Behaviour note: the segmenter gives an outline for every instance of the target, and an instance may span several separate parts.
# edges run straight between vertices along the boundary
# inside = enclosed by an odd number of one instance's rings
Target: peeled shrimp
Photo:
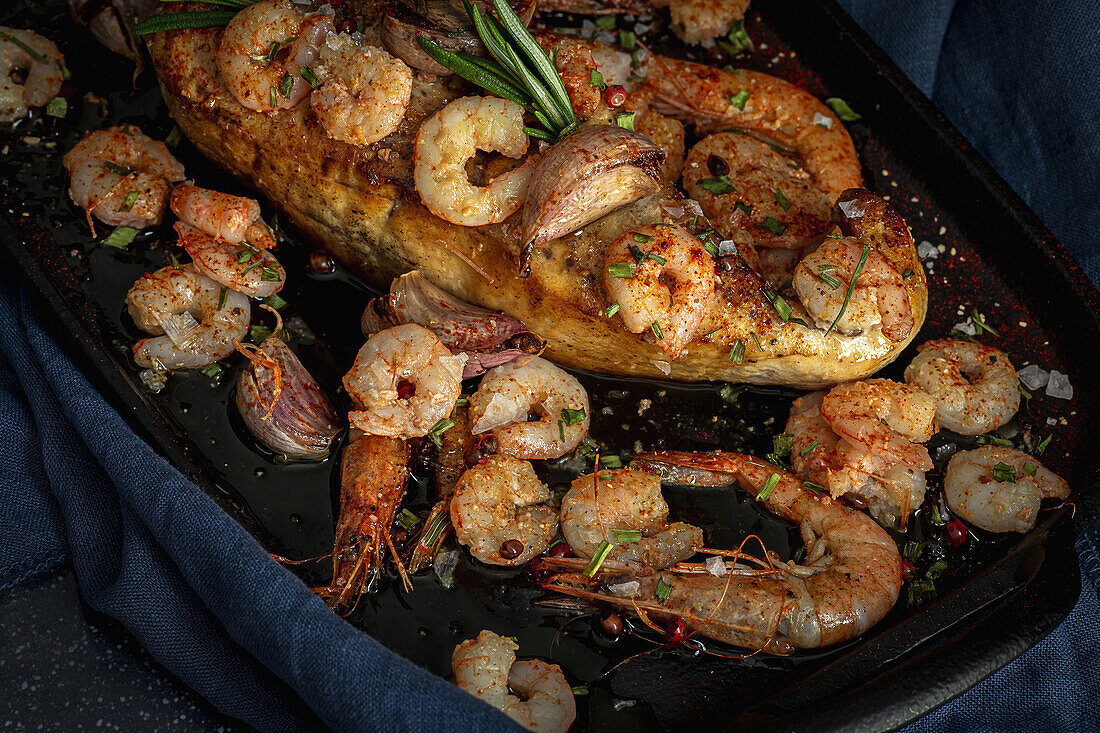
[[[926,342],[918,347],[918,354],[904,372],[906,381],[933,396],[937,401],[936,418],[941,426],[963,435],[978,435],[995,429],[1010,421],[1019,408],[1021,398],[1016,370],[1003,352],[981,344],[949,339]]]
[[[309,66],[326,36],[335,30],[330,16],[322,13],[312,14],[307,21],[287,0],[263,0],[242,9],[234,16],[220,36],[215,56],[218,72],[232,96],[244,107],[255,112],[272,113],[295,107],[312,91],[312,87],[302,76],[301,68]]]
[[[870,514],[886,526],[900,522],[904,528],[910,514],[922,504],[926,489],[926,479],[924,471],[861,449],[835,433],[820,413],[825,391],[818,391],[803,396],[793,402],[784,432],[792,437],[791,464],[795,472],[804,478],[825,488],[833,498],[845,497],[848,502],[859,506],[866,505]]]
[[[597,552],[602,541],[608,542],[613,548],[606,557],[612,560],[641,563],[651,568],[660,569],[691,557],[703,543],[702,531],[698,527],[680,522],[668,523],[669,508],[662,495],[660,478],[647,472],[624,470],[601,471],[577,478],[561,501],[561,528],[563,537],[577,556],[591,559]],[[640,539],[624,538],[622,530],[638,530],[641,534]]]
[[[883,254],[873,247],[868,250],[866,260],[845,307],[845,302],[851,281],[865,250],[863,244],[852,238],[829,239],[795,267],[792,285],[801,302],[817,326],[848,335],[858,334],[880,325],[884,336],[895,343],[905,340],[913,330],[915,323],[907,289],[901,275]]]
[[[179,243],[193,260],[192,265],[196,271],[223,285],[251,297],[265,298],[281,290],[285,283],[285,271],[279,262],[266,250],[258,249],[246,243],[232,244],[224,240],[214,238],[183,222],[177,222],[174,227],[179,237]]]
[[[609,248],[604,269],[604,286],[612,302],[620,304],[619,313],[627,330],[636,333],[650,331],[657,344],[671,358],[676,358],[687,344],[699,334],[701,324],[709,311],[715,287],[715,270],[714,259],[697,238],[676,225],[652,225],[622,233]]]
[[[540,33],[535,37],[538,43],[554,62],[556,70],[565,87],[575,114],[580,120],[588,119],[599,106],[602,98],[602,91],[599,85],[592,86],[592,72],[598,68],[589,43],[553,33]]]
[[[825,191],[817,186],[808,172],[770,144],[750,135],[738,132],[721,132],[706,137],[692,148],[686,159],[683,174],[685,191],[700,204],[712,224],[724,237],[742,245],[772,248],[797,249],[819,241],[832,227],[830,220],[831,202]]]
[[[609,603],[639,614],[646,622],[681,619],[689,630],[737,646],[786,655],[796,648],[819,648],[856,638],[884,617],[894,606],[902,586],[901,561],[895,541],[871,517],[804,489],[802,480],[752,456],[726,453],[700,454],[659,451],[637,455],[632,466],[660,471],[666,480],[710,486],[737,485],[751,496],[759,496],[767,485],[771,491],[759,499],[768,510],[799,526],[808,552],[804,564],[770,562],[759,570],[726,562],[724,574],[663,572],[634,574],[615,563],[604,563],[593,579],[572,572],[552,577],[542,587],[586,599]],[[569,566],[571,558],[545,560],[549,565]],[[669,593],[663,602],[655,594],[659,585]],[[607,584],[608,575],[615,577],[615,586]]]
[[[0,26],[0,122],[11,122],[26,116],[28,109],[45,105],[59,93],[64,79],[64,60],[56,45],[51,41],[31,31]],[[26,73],[22,83],[17,82],[12,76],[17,72]]]
[[[235,351],[234,341],[245,338],[250,322],[250,308],[246,296],[224,287],[187,267],[180,268],[169,266],[140,277],[127,293],[126,302],[130,315],[141,330],[153,334],[170,334],[142,340],[134,346],[134,359],[139,366],[158,369],[201,368],[228,356]]]
[[[572,690],[559,666],[539,660],[516,661],[515,652],[519,647],[515,641],[486,630],[476,638],[465,641],[456,646],[452,656],[452,666],[455,682],[458,687],[500,710],[522,726],[539,733],[565,733],[576,717],[575,702]]]
[[[918,444],[929,440],[935,430],[935,401],[923,392],[909,385],[882,379],[870,379],[836,386],[823,397],[820,410],[823,418],[838,435],[847,441],[847,445],[838,446],[838,450],[852,460],[855,454],[865,453],[880,457],[894,463],[901,463],[924,472],[933,467],[927,448]]]
[[[498,441],[500,452],[517,458],[530,459],[558,458],[574,449],[587,434],[590,420],[587,394],[576,378],[546,360],[536,357],[521,366],[511,363],[491,369],[483,379],[477,391],[470,399],[470,414],[475,435],[491,431]],[[531,412],[539,415],[537,420],[527,421]]]
[[[424,436],[450,414],[461,392],[461,379],[465,355],[454,356],[431,331],[419,325],[406,324],[383,330],[373,335],[359,351],[351,369],[344,377],[343,383],[350,397],[358,403],[360,409],[350,412],[349,417],[352,424],[369,434],[399,437],[415,437]]]
[[[170,153],[164,143],[149,138],[133,125],[121,125],[87,134],[63,157],[63,165],[71,176],[69,194],[74,203],[107,224],[140,228],[157,225],[163,218],[171,184],[184,179],[184,168]]]
[[[276,246],[274,234],[261,217],[260,204],[254,199],[230,195],[182,183],[172,190],[170,204],[172,211],[184,222],[211,237],[218,238],[232,244],[246,242],[254,249],[266,249]]]
[[[653,0],[651,4],[654,8],[667,7],[669,11],[672,31],[684,42],[690,44],[704,43],[727,34],[731,24],[743,18],[749,4],[749,0]]]
[[[947,467],[944,480],[944,494],[950,509],[968,522],[991,532],[1026,532],[1034,527],[1041,500],[1045,498],[1065,499],[1071,491],[1067,482],[1050,471],[1034,458],[1018,450],[990,445],[973,450],[959,452],[952,457]]]
[[[521,565],[544,552],[550,545],[558,529],[558,511],[544,504],[550,499],[550,491],[538,478],[529,462],[503,455],[493,455],[466,471],[455,488],[450,503],[450,514],[457,541],[468,548],[477,560],[493,565],[510,566]]]
[[[536,158],[532,156],[520,166],[494,178],[485,186],[475,186],[470,182],[465,165],[477,150],[495,151],[517,160],[528,150],[529,138],[523,131],[523,108],[514,102],[498,98],[464,97],[450,103],[431,117],[421,126],[415,141],[414,164],[415,185],[426,207],[434,214],[452,223],[467,226],[479,226],[503,221],[523,205]]]
[[[381,140],[396,130],[404,117],[412,92],[412,71],[402,60],[392,56],[382,48],[360,45],[345,32],[328,38],[321,47],[315,72],[322,85],[310,97],[310,107],[330,137],[354,145],[369,145]]]

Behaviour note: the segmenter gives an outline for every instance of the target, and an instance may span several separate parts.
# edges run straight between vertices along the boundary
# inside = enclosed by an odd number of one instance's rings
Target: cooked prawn
[[[11,122],[26,116],[28,109],[45,105],[60,92],[64,77],[64,60],[56,45],[51,41],[31,31],[0,26],[0,122]],[[19,72],[25,73],[25,77],[20,83],[12,76]]]
[[[348,414],[352,424],[369,434],[399,437],[415,437],[424,436],[450,414],[461,392],[462,367],[466,359],[465,355],[453,355],[430,330],[416,324],[405,324],[384,330],[371,336],[358,353],[351,369],[344,377],[343,383],[349,395],[360,408]]]
[[[836,386],[823,397],[820,410],[823,418],[838,435],[846,440],[848,444],[838,446],[838,451],[852,461],[860,454],[869,454],[883,458],[893,463],[901,463],[924,472],[933,467],[927,448],[919,444],[930,439],[935,430],[935,401],[926,394],[909,385],[884,379],[870,379]]]
[[[470,399],[470,416],[473,423],[472,432],[476,435],[491,431],[498,442],[501,453],[524,459],[547,459],[560,457],[575,448],[588,432],[590,418],[587,394],[577,379],[546,360],[536,357],[521,366],[511,363],[491,369],[482,380],[477,391]],[[527,421],[531,413],[537,414],[538,420]]]
[[[808,480],[825,488],[833,498],[845,497],[846,501],[858,507],[866,505],[869,513],[884,525],[907,524],[908,516],[922,504],[926,489],[926,477],[923,471],[858,448],[836,434],[821,415],[821,405],[826,392],[818,391],[803,396],[793,402],[784,432],[792,437],[790,459],[794,471]]]
[[[918,354],[904,372],[906,381],[932,395],[937,401],[936,418],[940,426],[964,435],[978,435],[995,429],[1010,421],[1019,408],[1021,398],[1017,373],[1009,359],[1003,352],[985,345],[950,339],[943,339],[924,343],[918,347]]]
[[[738,132],[721,132],[706,137],[692,148],[685,161],[683,176],[685,191],[700,204],[713,226],[726,238],[738,244],[769,248],[798,249],[817,242],[831,229],[830,212],[831,203],[825,191],[817,186],[808,172],[773,145],[747,134]]]
[[[662,350],[673,360],[699,333],[701,324],[709,311],[715,287],[715,259],[706,251],[701,241],[679,226],[666,224],[646,226],[626,232],[617,238],[608,250],[604,273],[604,286],[611,300],[620,306],[619,313],[627,330],[637,334],[649,330]]]
[[[565,87],[575,114],[580,120],[588,119],[600,105],[602,94],[600,86],[592,84],[592,71],[598,71],[597,64],[593,57],[591,44],[559,34],[544,32],[535,36],[538,43],[554,62],[556,70]]]
[[[427,120],[416,135],[414,156],[414,181],[422,201],[431,212],[452,223],[467,226],[479,226],[503,221],[523,205],[537,156],[530,157],[522,165],[494,178],[485,186],[475,186],[470,182],[465,165],[478,149],[497,152],[514,159],[521,158],[528,150],[529,138],[523,131],[523,108],[515,102],[498,98],[464,97],[450,103]]]
[[[475,558],[488,564],[506,566],[522,565],[545,551],[550,545],[558,529],[558,512],[545,504],[550,498],[550,491],[538,478],[529,462],[504,455],[493,455],[466,471],[455,488],[450,504],[450,514],[457,541],[467,547]]]
[[[120,125],[86,134],[63,158],[63,165],[71,176],[69,194],[74,203],[87,211],[90,225],[92,215],[107,224],[140,228],[157,225],[163,218],[171,184],[184,179],[184,168],[171,154],[165,144],[148,137],[133,125]]]
[[[653,569],[662,569],[692,556],[703,543],[702,531],[697,527],[681,522],[668,523],[669,508],[662,495],[660,478],[650,473],[623,469],[611,471],[601,471],[576,478],[563,498],[561,506],[561,529],[563,537],[577,556],[591,558],[597,553],[601,543],[606,541],[613,548],[606,557],[611,560],[641,563]],[[624,535],[624,530],[640,532],[640,538]]]
[[[651,5],[656,8],[666,7],[669,9],[672,31],[684,42],[690,44],[704,43],[727,34],[732,24],[743,18],[749,5],[749,0],[652,0]]]
[[[193,260],[192,265],[196,271],[223,285],[251,297],[265,298],[283,289],[286,276],[283,267],[267,250],[258,249],[245,242],[234,244],[210,236],[183,222],[177,222],[174,227],[179,237],[179,243]]]
[[[232,244],[247,242],[253,249],[269,249],[276,245],[274,234],[261,217],[260,205],[255,199],[240,197],[200,188],[190,184],[181,184],[173,188],[170,200],[171,209],[182,221],[211,237],[218,238]]]
[[[246,297],[217,283],[187,267],[170,266],[141,276],[130,289],[125,300],[131,317],[140,329],[151,334],[167,334],[139,341],[133,349],[136,363],[142,367],[163,370],[204,367],[230,355],[235,350],[234,341],[245,338],[250,322],[250,307]]]
[[[808,552],[805,563],[770,564],[760,571],[726,563],[726,574],[662,572],[624,575],[623,566],[605,562],[592,580],[579,574],[565,574],[550,578],[542,587],[586,599],[600,601],[635,611],[644,621],[681,619],[689,630],[740,647],[785,654],[796,648],[816,648],[843,642],[860,635],[884,617],[896,603],[902,583],[901,561],[895,541],[868,516],[804,489],[802,480],[752,456],[727,453],[701,454],[660,451],[638,455],[632,466],[661,471],[667,480],[713,486],[736,485],[759,500],[770,511],[799,526]],[[551,566],[577,566],[565,558],[545,561]],[[608,574],[616,576],[617,584],[604,591]],[[663,602],[655,594],[659,584],[668,593]],[[620,582],[625,578],[636,581],[638,585]]]
[[[410,68],[400,59],[394,57],[382,48],[361,45],[345,32],[328,38],[320,49],[316,72],[322,86],[310,96],[310,107],[330,137],[354,145],[371,145],[394,132],[403,119],[411,97],[413,76]]]
[[[455,647],[452,657],[452,670],[458,687],[500,710],[522,726],[539,733],[565,733],[574,721],[576,713],[572,689],[558,666],[539,660],[516,661],[515,652],[519,647],[515,641],[486,630],[475,639],[466,640]]]
[[[968,522],[991,532],[1026,532],[1034,527],[1041,500],[1045,498],[1067,498],[1070,492],[1068,483],[1045,467],[1034,458],[1018,450],[1005,447],[987,445],[974,450],[958,452],[949,460],[944,479],[944,494],[950,509]]]
[[[301,68],[309,66],[325,38],[335,30],[330,16],[322,13],[312,14],[307,21],[287,0],[262,0],[241,10],[234,16],[220,36],[215,54],[218,72],[232,96],[244,107],[255,112],[273,113],[295,107],[312,91],[311,85],[302,76]]]
[[[851,238],[829,239],[795,267],[792,285],[808,314],[819,327],[848,335],[857,334],[879,326],[884,336],[895,343],[903,341],[912,332],[915,322],[907,288],[900,273],[880,251]],[[866,258],[852,288],[851,281],[866,251]]]
[[[682,122],[652,110],[641,111],[635,122],[635,130],[665,151],[665,157],[659,168],[659,173],[662,179],[671,183],[677,182],[683,173],[685,162],[685,130]]]

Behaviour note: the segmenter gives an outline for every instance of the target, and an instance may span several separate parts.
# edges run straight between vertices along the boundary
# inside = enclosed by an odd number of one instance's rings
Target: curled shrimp
[[[582,41],[553,33],[540,33],[535,37],[538,43],[554,62],[556,70],[565,87],[575,114],[581,120],[588,119],[598,108],[602,99],[601,87],[592,83],[592,72],[599,69],[593,57],[591,45]]]
[[[634,91],[649,98],[651,106],[659,112],[694,124],[701,137],[711,131],[734,128],[757,134],[787,150],[808,175],[808,181],[823,192],[831,203],[845,190],[861,186],[860,162],[851,139],[843,125],[829,107],[803,89],[776,77],[749,70],[724,71],[700,64],[653,55],[637,73],[646,78]],[[708,218],[718,218],[704,202],[700,201]]]
[[[802,166],[773,145],[747,134],[738,132],[721,132],[706,137],[690,150],[684,164],[684,186],[689,195],[698,201],[714,227],[725,237],[738,244],[768,248],[797,249],[819,241],[831,229],[830,214],[831,200]]]
[[[674,570],[623,575],[623,568],[613,563],[603,563],[594,580],[572,572],[555,576],[542,584],[544,588],[634,611],[644,620],[682,620],[688,630],[736,646],[786,655],[796,648],[818,648],[854,639],[883,618],[895,604],[902,584],[901,561],[895,541],[867,515],[805,490],[801,479],[752,456],[728,453],[705,454],[659,451],[637,455],[632,466],[661,472],[665,480],[711,486],[736,485],[759,500],[769,511],[799,526],[808,554],[804,564],[769,562],[761,571],[727,563],[725,574],[698,573],[686,574]],[[552,566],[569,566],[571,558],[543,561]],[[608,574],[615,574],[616,585],[603,589]],[[666,593],[662,602],[655,594],[659,585]],[[638,583],[623,583],[625,577]]]
[[[60,92],[64,77],[64,60],[56,45],[51,41],[31,31],[0,26],[0,122],[11,122],[26,116],[28,109],[45,105]],[[12,76],[21,71],[25,76],[21,83]]]
[[[269,249],[276,245],[274,234],[261,217],[260,205],[255,199],[240,197],[200,188],[190,184],[180,184],[171,191],[170,207],[180,220],[209,236],[234,244],[246,242],[254,249]]]
[[[244,338],[250,322],[250,308],[246,296],[229,289],[186,267],[169,266],[140,277],[127,293],[126,302],[130,315],[141,330],[151,334],[165,334],[138,342],[133,349],[136,363],[142,367],[160,369],[201,368],[224,358],[235,351],[234,342]]]
[[[141,228],[160,224],[165,211],[171,183],[184,179],[184,168],[171,154],[165,144],[148,137],[133,125],[122,125],[86,134],[63,158],[63,165],[71,176],[69,194],[74,203],[87,211],[90,225],[93,215],[105,224]]]
[[[473,423],[472,432],[476,435],[491,431],[498,442],[501,453],[524,459],[548,459],[560,457],[577,447],[588,431],[590,420],[587,393],[576,378],[546,360],[536,357],[519,366],[513,362],[490,370],[482,380],[477,391],[470,399],[470,416]],[[537,415],[537,420],[527,421],[532,412]]]
[[[450,103],[427,120],[417,134],[414,152],[414,178],[416,187],[425,206],[434,214],[452,223],[464,226],[478,226],[500,222],[516,212],[523,204],[537,157],[533,156],[518,167],[495,177],[484,186],[475,186],[470,182],[465,164],[479,150],[494,151],[515,159],[521,158],[528,150],[529,138],[523,131],[523,108],[515,102],[498,98],[464,97]]]
[[[968,522],[991,532],[1026,532],[1034,527],[1041,500],[1045,498],[1066,498],[1070,492],[1068,483],[1045,467],[1034,458],[1018,450],[999,446],[987,445],[974,450],[958,452],[949,460],[944,479],[944,494],[950,509]]]
[[[284,287],[286,276],[283,267],[268,251],[256,248],[245,242],[234,244],[209,236],[184,222],[177,222],[174,227],[179,237],[179,243],[193,260],[192,265],[196,271],[223,285],[251,297],[264,298],[274,294]]]
[[[515,641],[486,630],[475,639],[466,640],[457,645],[452,656],[452,668],[456,686],[496,708],[527,729],[541,733],[565,733],[574,721],[576,713],[572,689],[558,666],[539,660],[516,661],[515,652],[519,647]]]
[[[978,435],[995,429],[1010,421],[1019,408],[1021,398],[1016,370],[1003,352],[985,345],[950,339],[928,341],[918,347],[918,354],[905,371],[905,381],[933,396],[937,402],[936,419],[941,426],[963,435]]]
[[[907,289],[901,275],[882,253],[851,238],[828,240],[799,263],[795,268],[792,285],[808,314],[819,327],[851,336],[879,326],[885,337],[896,343],[903,341],[913,331],[915,321]],[[863,264],[853,286],[852,281],[861,260]]]
[[[550,499],[550,491],[538,478],[529,462],[503,455],[493,455],[466,471],[455,488],[450,503],[450,514],[457,541],[467,547],[475,558],[487,564],[506,566],[522,565],[545,551],[550,545],[558,529],[558,511],[544,504]]]
[[[310,96],[310,106],[328,135],[334,139],[354,145],[369,145],[381,140],[396,130],[404,117],[412,92],[412,71],[402,60],[392,56],[382,48],[360,45],[346,33],[329,36],[320,49],[316,71],[321,87]]]
[[[792,437],[790,459],[793,470],[802,477],[825,488],[833,498],[845,497],[847,502],[857,507],[866,506],[870,514],[886,526],[900,523],[904,529],[910,514],[923,503],[927,484],[924,471],[861,449],[835,433],[820,411],[825,392],[818,391],[803,396],[793,402],[784,432]]]
[[[748,7],[750,0],[653,0],[651,3],[654,8],[667,7],[670,15],[670,27],[677,37],[689,44],[698,44],[707,42],[725,35],[729,32],[731,24],[743,18]]]
[[[351,369],[344,377],[343,384],[360,409],[349,413],[351,424],[370,434],[397,437],[419,437],[425,435],[451,412],[460,394],[464,355],[454,356],[429,329],[414,324],[404,324],[381,331],[371,336],[358,353]]]
[[[619,305],[619,313],[627,330],[637,334],[649,330],[655,341],[670,358],[676,358],[687,344],[698,335],[704,319],[709,312],[715,288],[715,259],[706,251],[701,241],[679,226],[666,224],[646,226],[621,234],[609,248],[604,269],[604,286],[611,300]]]
[[[935,401],[925,393],[909,385],[882,379],[869,379],[836,386],[823,397],[820,409],[822,417],[837,434],[847,442],[837,448],[851,462],[861,454],[876,456],[895,464],[901,463],[924,472],[933,467],[927,448],[919,444],[928,440],[935,430]]]
[[[335,30],[330,16],[322,13],[312,14],[307,20],[287,0],[263,0],[242,9],[234,16],[220,36],[215,54],[218,72],[232,96],[244,107],[255,112],[273,113],[297,106],[312,90],[311,84],[302,77],[301,68],[309,66],[327,35]]]
[[[576,478],[561,502],[561,529],[563,537],[577,556],[591,559],[598,551],[601,543],[606,541],[612,548],[606,559],[641,563],[651,568],[660,569],[691,557],[703,543],[702,531],[697,527],[681,522],[668,523],[669,508],[662,495],[660,478],[650,473],[623,469],[611,471],[601,471]]]

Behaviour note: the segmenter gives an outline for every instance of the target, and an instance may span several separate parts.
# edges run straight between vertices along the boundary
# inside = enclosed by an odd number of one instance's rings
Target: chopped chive
[[[597,27],[603,30],[611,30],[615,28],[616,21],[613,15],[609,15],[598,16],[595,22]]]
[[[853,291],[859,277],[865,265],[870,252],[870,246],[865,245],[860,258],[850,280],[846,294],[841,307],[837,315],[825,333],[825,337],[833,330],[847,309]]]
[[[582,573],[587,577],[594,577],[612,549],[612,545],[605,540],[602,540],[591,560]]]
[[[730,96],[729,99],[731,105],[740,111],[743,111],[750,96],[750,93],[746,90],[741,90],[735,95]]]
[[[599,462],[601,467],[609,469],[617,469],[622,467],[622,460],[617,455],[608,455],[606,456],[600,456]]]
[[[825,495],[828,493],[826,487],[818,483],[807,480],[803,482],[803,488],[813,493],[820,495]]]
[[[293,86],[293,77],[288,73],[284,73],[283,77],[281,78],[277,89],[284,99],[288,99]]]
[[[620,306],[618,303],[614,303],[606,309],[604,313],[606,318],[610,318],[620,311]]]
[[[140,231],[130,227],[122,226],[118,226],[103,240],[103,244],[109,246],[119,249],[126,249],[135,238]]]
[[[775,217],[770,216],[765,218],[761,224],[761,227],[770,232],[776,235],[781,235],[785,232],[787,225],[782,223]]]
[[[130,190],[125,196],[119,207],[116,211],[116,213],[127,212],[131,211],[134,205],[137,201],[140,195],[140,192],[136,190]]]
[[[639,233],[633,233],[632,236],[635,242],[643,243],[647,243],[653,240],[655,238],[652,236]]]
[[[672,591],[672,585],[666,582],[663,577],[659,577],[653,593],[655,599],[662,603],[666,603]]]
[[[564,422],[558,419],[557,424],[559,432],[559,437],[564,444],[565,440],[564,427]]]
[[[719,391],[719,395],[724,403],[733,405],[737,403],[741,388],[735,388],[728,383],[723,385]]]
[[[1053,434],[1050,434],[1039,443],[1033,451],[1035,455],[1039,456],[1043,455],[1050,444],[1052,440]]]
[[[46,105],[45,110],[47,115],[58,118],[64,118],[68,110],[68,103],[65,98],[58,96],[49,100]]]
[[[608,264],[608,273],[611,277],[624,278],[633,278],[636,265],[634,263],[618,262]]]
[[[919,559],[924,549],[923,543],[911,540],[905,542],[902,552],[903,557],[910,562],[915,564]]]
[[[753,44],[751,39],[744,28],[744,17],[730,23],[728,32],[726,38],[726,44],[730,47],[725,49],[733,55],[737,55],[746,51],[752,50]]]
[[[282,277],[278,270],[273,267],[265,265],[261,269],[261,281],[276,282],[282,279]]]
[[[822,269],[822,271],[817,274],[819,278],[834,290],[836,290],[843,286],[843,282]],[[826,268],[835,268],[835,266],[822,265],[819,269]]]
[[[228,288],[226,286],[222,286],[219,296],[217,310],[221,311],[225,307],[227,299],[228,292]]]
[[[432,443],[438,448],[442,447],[442,441],[441,437],[444,432],[455,425],[455,422],[447,418],[440,419],[428,432],[427,436]]]
[[[1001,482],[1016,483],[1017,477],[1015,467],[1005,463],[999,462],[993,467],[991,472],[992,476],[996,481]]]
[[[181,142],[183,135],[181,128],[177,125],[173,127],[173,128],[165,138],[165,144],[170,147],[174,148]]]
[[[734,211],[740,211],[746,215],[751,215],[753,210],[753,206],[742,201],[739,201],[734,204]]]
[[[630,31],[619,31],[619,39],[621,47],[625,51],[632,51],[636,49],[636,43],[635,34]]]
[[[590,69],[589,82],[591,88],[602,88],[604,81],[603,75],[596,69]]]
[[[775,202],[786,211],[790,209],[793,203],[785,196],[781,190],[777,188],[774,193]]]
[[[571,687],[572,694],[575,696],[582,696],[587,695],[591,692],[587,685],[579,685]]]
[[[765,457],[770,462],[781,467],[787,467],[789,458],[794,442],[794,436],[786,433],[782,433],[773,436],[773,451]]]
[[[636,112],[629,112],[616,115],[615,120],[618,126],[628,130],[635,131],[635,124]]]
[[[780,475],[774,472],[769,475],[760,491],[756,496],[757,501],[765,501],[769,499],[780,479]]]
[[[728,360],[736,364],[741,364],[744,362],[745,352],[745,345],[740,339],[736,339],[733,344],[728,356]]]
[[[586,413],[584,408],[579,408],[575,409],[569,408],[561,409],[561,417],[565,424],[566,425],[572,425],[580,423],[585,419]]]
[[[1021,384],[1018,384],[1017,387],[1018,391],[1023,399],[1027,402],[1032,398],[1032,394]]]
[[[814,450],[816,448],[821,446],[820,440],[814,439],[811,443],[798,452],[800,457],[804,457]]]
[[[757,346],[758,350],[763,351],[763,347],[759,339],[755,333],[750,333],[750,335]]]
[[[624,543],[638,543],[642,538],[642,534],[640,530],[634,529],[612,529],[611,531],[617,542]]]
[[[134,172],[134,169],[129,167],[118,165],[112,161],[104,160],[105,167],[112,173],[122,176],[127,176]]]
[[[976,307],[971,309],[970,320],[974,327],[976,336],[981,336],[986,330],[995,337],[999,337],[1001,335],[995,330],[986,324],[983,316],[978,311]]]
[[[663,340],[663,334],[661,330],[657,321],[651,323],[650,329],[657,340]]]
[[[200,373],[208,377],[212,380],[217,380],[222,374],[224,370],[219,363],[215,362],[199,370]]]
[[[269,106],[274,109],[278,107],[277,96],[277,90],[275,86],[271,86],[269,89]]]
[[[846,101],[838,97],[826,98],[825,102],[837,116],[841,120],[845,122],[851,122],[861,119],[861,115],[853,111]]]
[[[1012,441],[995,435],[983,435],[978,437],[976,442],[980,445],[994,445],[1004,447],[1013,447]]]
[[[254,324],[250,330],[250,336],[253,342],[259,344],[266,340],[272,333],[270,328],[263,324]]]
[[[300,69],[300,76],[314,89],[321,87],[321,83],[319,79],[309,66],[302,66]]]
[[[456,407],[465,407],[469,405],[469,399],[465,396],[460,396],[456,401]]]
[[[287,302],[277,294],[274,294],[263,299],[263,303],[276,310],[280,310],[286,306]]]
[[[405,530],[409,532],[413,531],[420,522],[420,518],[415,514],[404,507],[396,518],[396,523]]]
[[[783,322],[788,322],[793,314],[793,310],[783,297],[773,292],[765,291],[764,295],[774,307]]]
[[[5,32],[0,32],[0,39],[7,41],[17,46],[31,57],[36,63],[43,64],[47,64],[47,58],[29,45],[18,38]]]
[[[737,191],[728,175],[720,176],[698,180],[698,184],[704,189],[716,195],[721,195]]]
[[[701,335],[700,338],[704,338],[709,336],[725,328],[724,326],[719,326]]]
[[[1037,471],[1037,466],[1030,462],[1023,462],[1023,472],[1030,476],[1035,476]]]
[[[944,519],[937,504],[932,504],[932,514],[931,519],[934,524],[940,525],[945,523]]]

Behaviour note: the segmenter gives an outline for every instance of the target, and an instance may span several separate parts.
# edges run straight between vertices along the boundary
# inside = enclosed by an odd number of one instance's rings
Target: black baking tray
[[[1080,593],[1074,540],[1100,512],[1098,458],[1084,447],[1098,398],[1087,387],[1100,378],[1100,296],[1059,243],[999,177],[833,1],[756,1],[747,21],[758,50],[743,63],[802,84],[820,96],[841,96],[865,118],[850,127],[862,160],[867,187],[887,195],[913,228],[915,238],[944,246],[929,273],[932,309],[918,341],[946,334],[961,317],[958,305],[980,310],[1001,335],[993,344],[1068,374],[1078,393],[1071,403],[1035,394],[1012,429],[1056,436],[1043,460],[1071,481],[1073,506],[1044,513],[1037,529],[1022,538],[975,537],[942,584],[942,594],[924,605],[899,607],[860,640],[821,652],[737,660],[683,650],[657,651],[626,665],[579,700],[579,727],[602,731],[620,728],[779,729],[893,729],[953,698],[1039,641],[1066,616]],[[104,51],[68,20],[63,3],[18,2],[0,12],[5,25],[43,29],[60,45],[76,75],[65,91],[72,107],[65,121],[42,117],[23,122],[3,140],[0,221],[3,256],[21,271],[42,313],[83,370],[137,431],[235,516],[272,552],[304,559],[331,549],[334,507],[333,458],[318,464],[281,464],[245,438],[231,406],[233,369],[216,385],[199,373],[174,376],[168,391],[155,396],[142,386],[128,353],[137,333],[125,315],[121,297],[139,273],[164,265],[173,239],[163,230],[144,236],[124,252],[93,243],[79,211],[67,200],[60,156],[84,131],[125,120],[162,139],[173,128],[149,71],[131,89],[129,65]],[[529,605],[537,591],[506,589],[499,581],[510,576],[462,561],[455,590],[444,591],[430,574],[419,578],[408,600],[388,584],[348,620],[444,677],[451,646],[488,625],[519,637],[522,651],[559,660],[574,681],[583,683],[629,652],[653,648],[633,638],[616,647],[601,641],[589,622]],[[767,451],[793,393],[782,389],[721,390],[722,385],[675,385],[582,376],[594,403],[593,435],[626,459],[634,446]],[[310,249],[291,234],[278,253],[290,272],[288,315],[296,315],[315,332],[294,342],[303,360],[339,402],[339,378],[357,347],[358,315],[370,292],[342,271],[325,277],[305,274]],[[788,551],[788,529],[759,515],[748,502],[731,502],[725,524],[707,530],[721,541],[756,531],[780,554]],[[240,194],[245,188],[204,161],[185,141],[176,152],[200,184]],[[713,509],[717,499],[670,488],[670,503],[683,514]],[[306,565],[293,568],[311,585],[324,583],[327,567]],[[410,506],[422,509],[430,500],[422,487],[410,491]]]

